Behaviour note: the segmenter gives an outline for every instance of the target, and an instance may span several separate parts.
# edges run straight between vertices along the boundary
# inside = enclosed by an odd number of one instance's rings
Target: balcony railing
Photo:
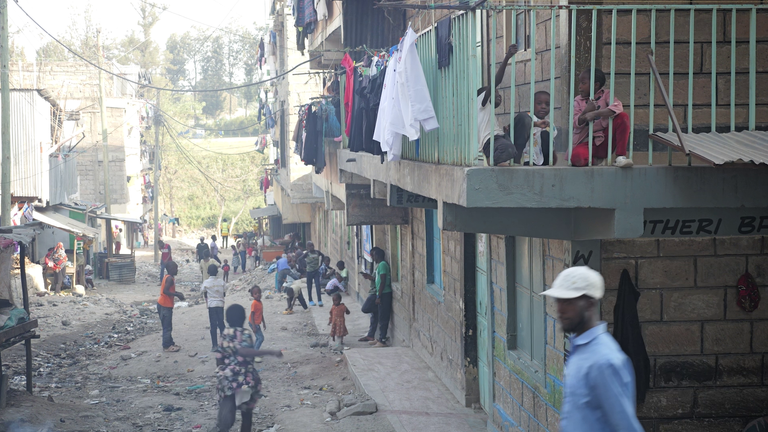
[[[573,130],[573,101],[576,94],[579,69],[591,70],[593,84],[595,67],[604,69],[611,94],[621,100],[630,122],[628,157],[649,165],[656,163],[671,164],[676,160],[686,164],[686,158],[673,158],[672,150],[656,151],[648,139],[650,133],[673,131],[670,115],[657,92],[646,53],[653,53],[675,113],[684,132],[691,133],[766,129],[768,125],[768,5],[619,5],[615,6],[549,5],[524,6],[491,4],[483,10],[469,11],[452,18],[453,50],[450,67],[437,69],[435,26],[419,34],[417,47],[440,126],[437,130],[421,134],[419,142],[404,142],[402,159],[462,166],[482,164],[477,139],[477,89],[481,87],[481,76],[489,72],[482,67],[483,53],[490,52],[487,61],[493,67],[489,74],[492,78],[506,48],[504,33],[517,36],[518,14],[528,14],[528,23],[537,23],[526,27],[531,46],[527,53],[520,52],[512,58],[502,90],[505,99],[504,114],[496,113],[500,124],[510,124],[510,136],[514,136],[514,115],[531,110],[536,89],[550,92],[551,113],[561,138],[560,159],[570,164]],[[493,40],[481,36],[486,16]],[[610,120],[607,144],[612,146],[613,126]],[[497,90],[491,78],[491,95]],[[611,147],[606,164],[611,164]],[[590,124],[589,141],[594,136]],[[505,19],[505,14],[512,14],[513,19]]]

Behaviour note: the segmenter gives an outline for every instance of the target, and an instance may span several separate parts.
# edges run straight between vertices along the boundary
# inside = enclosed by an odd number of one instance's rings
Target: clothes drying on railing
[[[388,154],[388,160],[392,161],[399,160],[402,152],[402,135],[407,136],[411,141],[419,139],[422,127],[425,131],[430,131],[439,127],[419,57],[415,45],[417,34],[409,27],[389,62],[388,69],[385,77],[377,119],[373,138],[380,142],[382,150]]]
[[[322,101],[317,101],[300,107],[299,117],[293,133],[292,139],[295,143],[294,152],[299,155],[305,164],[315,166],[315,171],[318,175],[323,171],[326,164],[324,138],[335,138],[340,136],[341,132],[332,99],[326,99]]]
[[[367,56],[362,63],[362,68],[354,68],[353,74],[355,82],[354,87],[353,110],[351,118],[351,128],[349,136],[349,149],[354,152],[362,151],[375,155],[383,154],[379,141],[374,140],[374,133],[386,72],[386,61],[378,56],[371,57]]]

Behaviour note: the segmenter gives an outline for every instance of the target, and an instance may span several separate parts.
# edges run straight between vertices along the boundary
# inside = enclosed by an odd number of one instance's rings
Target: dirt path
[[[33,342],[35,376],[33,397],[21,391],[25,387],[23,346],[3,352],[4,371],[12,380],[8,409],[0,411],[0,431],[26,432],[51,431],[216,431],[217,400],[214,375],[215,359],[210,347],[207,311],[198,291],[201,278],[191,246],[173,241],[174,258],[180,265],[177,289],[186,295],[189,306],[175,309],[173,337],[183,349],[178,353],[163,353],[161,346],[160,327],[155,308],[159,288],[157,266],[153,263],[151,250],[137,251],[137,284],[119,285],[97,280],[97,290],[86,297],[44,297],[31,300],[32,315],[39,319],[41,339]],[[274,295],[263,298],[267,328],[263,349],[284,349],[283,359],[266,358],[259,365],[265,399],[260,400],[254,415],[254,430],[259,431],[278,425],[285,431],[357,431],[388,432],[393,430],[388,421],[378,414],[325,421],[324,411],[327,401],[356,391],[343,356],[327,348],[327,336],[318,334],[312,313],[328,314],[328,308],[282,316],[286,301]],[[256,281],[265,289],[274,287],[274,277],[257,268],[245,275],[231,273],[227,303],[237,302],[248,308],[251,302],[246,287]],[[364,349],[364,344],[352,342],[352,349]],[[326,346],[310,348],[314,341]],[[239,430],[239,421],[232,430]]]

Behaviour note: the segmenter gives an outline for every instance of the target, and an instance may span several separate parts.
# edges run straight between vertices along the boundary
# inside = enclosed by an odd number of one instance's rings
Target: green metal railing
[[[425,162],[455,165],[473,165],[478,158],[476,93],[480,85],[480,65],[476,13],[470,12],[454,17],[452,24],[453,51],[450,66],[438,70],[435,26],[420,34],[417,40],[417,49],[440,127],[432,132],[423,132],[418,142],[408,142],[406,138],[403,143],[403,159],[416,160]]]
[[[559,127],[567,146],[568,164],[572,150],[574,108],[572,102],[576,96],[577,60],[577,19],[591,21],[593,29],[601,16],[604,27],[610,26],[610,40],[601,41],[604,35],[592,30],[585,36],[589,42],[589,68],[591,76],[591,91],[594,95],[594,69],[600,66],[609,76],[607,84],[613,98],[617,91],[617,45],[630,46],[629,73],[620,73],[629,77],[628,101],[621,99],[630,122],[628,157],[633,158],[635,151],[636,130],[661,131],[655,120],[657,105],[655,83],[644,55],[648,46],[659,60],[658,48],[670,50],[666,89],[674,105],[675,99],[686,114],[679,119],[686,133],[715,131],[719,127],[733,131],[739,128],[754,130],[758,122],[756,117],[757,47],[757,13],[768,13],[768,5],[604,5],[596,6],[564,5],[508,5],[488,2],[482,10],[468,11],[452,18],[454,50],[449,68],[437,69],[435,26],[421,33],[417,41],[417,47],[440,126],[437,130],[422,134],[420,142],[403,142],[403,159],[463,166],[474,166],[479,160],[476,92],[481,85],[483,48],[490,42],[491,94],[495,94],[496,40],[488,41],[481,33],[484,12],[490,14],[490,32],[496,36],[500,12],[528,12],[533,24],[543,15],[549,17],[549,47],[537,42],[536,34],[542,31],[541,24],[530,27],[531,55],[522,59],[520,54],[513,57],[508,68],[510,80],[510,136],[514,136],[514,117],[516,113],[516,88],[530,87],[530,110],[534,105],[535,84],[550,90],[551,119],[558,107],[561,111]],[[675,61],[680,62],[675,50],[687,46],[687,98],[674,98]],[[737,124],[736,85],[739,74],[748,77],[749,94],[746,106],[748,113],[746,124]],[[710,102],[695,101],[694,84],[697,79],[710,79]],[[718,71],[718,47],[730,47],[730,71]],[[729,77],[730,101],[718,103],[718,78]],[[631,21],[629,40],[617,41],[617,30],[624,32],[617,21],[620,16]],[[705,15],[711,15],[711,38],[702,37],[696,25]],[[549,54],[549,79],[537,78],[536,63]],[[676,40],[676,23],[688,20],[688,39]],[[637,105],[637,86],[647,80],[648,88],[647,102]],[[612,118],[607,131],[608,165],[612,159],[614,127]],[[603,46],[610,48],[610,56],[598,64],[598,36]],[[518,76],[516,65],[521,62],[530,62],[528,77]],[[748,38],[736,28],[744,16],[749,18]],[[711,111],[708,124],[693,117],[696,110]],[[737,42],[742,45],[748,42],[749,58],[737,57]],[[638,123],[637,110],[647,108],[648,125]],[[707,46],[711,48],[711,65],[708,71],[704,58]],[[555,79],[568,79],[561,87],[566,94],[556,92]],[[653,165],[653,147],[647,143],[647,164]],[[649,23],[649,34],[637,23],[640,16]],[[669,24],[668,41],[656,29]],[[729,109],[729,118],[718,118],[718,109]],[[517,18],[513,17],[509,31],[515,36]],[[588,140],[592,142],[594,135],[593,124],[590,122]],[[696,62],[695,53],[701,51],[701,62]],[[768,124],[768,118],[759,118],[760,124]],[[569,31],[559,31],[562,25],[568,25]],[[569,41],[561,40],[560,34],[569,36]],[[666,164],[673,163],[670,151]],[[560,50],[568,50],[565,56],[558,54]],[[721,99],[726,89],[719,88]],[[590,145],[589,156],[591,166],[592,149]],[[490,155],[495,144],[492,137]]]

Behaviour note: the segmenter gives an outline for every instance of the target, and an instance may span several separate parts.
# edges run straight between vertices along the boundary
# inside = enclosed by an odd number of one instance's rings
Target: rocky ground
[[[25,393],[23,344],[3,352],[3,372],[12,376],[8,407],[0,413],[0,431],[25,432],[60,431],[216,431],[217,398],[215,386],[215,358],[211,352],[206,307],[199,293],[200,275],[192,247],[196,241],[192,237],[188,242],[172,241],[175,260],[181,265],[176,288],[187,296],[185,304],[177,304],[174,315],[174,339],[183,349],[177,353],[163,353],[155,303],[160,290],[158,268],[149,249],[137,251],[137,279],[134,285],[120,285],[97,279],[97,291],[88,291],[85,297],[61,296],[34,297],[31,301],[32,316],[39,320],[41,339],[33,341],[34,395]],[[381,414],[361,415],[375,410],[375,405],[366,394],[357,394],[342,352],[334,352],[328,345],[328,336],[319,334],[312,317],[313,313],[328,314],[328,307],[282,316],[286,301],[279,295],[267,292],[274,284],[274,276],[261,269],[255,269],[244,274],[231,274],[227,302],[250,307],[248,288],[255,283],[265,288],[264,307],[268,328],[263,349],[283,349],[284,358],[266,358],[259,365],[265,398],[260,401],[254,413],[254,431],[393,431],[389,423]],[[368,344],[349,342],[351,349],[366,349]],[[232,430],[239,430],[239,421]]]

